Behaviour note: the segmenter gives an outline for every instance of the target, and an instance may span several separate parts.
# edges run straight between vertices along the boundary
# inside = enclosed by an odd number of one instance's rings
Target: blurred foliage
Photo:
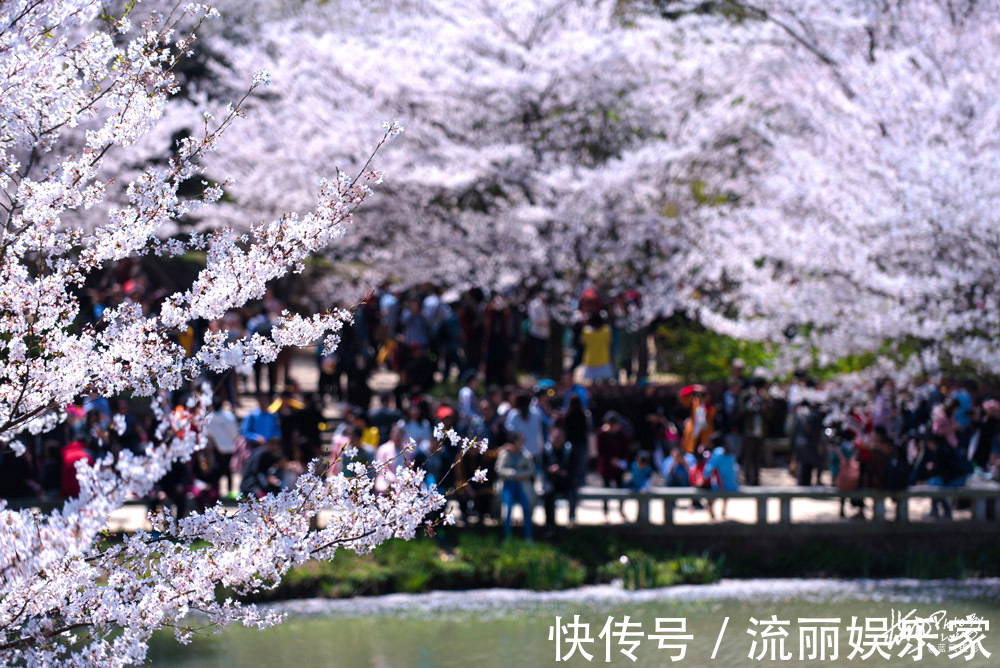
[[[472,525],[453,532],[446,541],[422,537],[410,541],[392,540],[363,556],[344,549],[330,562],[311,561],[290,570],[277,587],[242,598],[220,587],[220,600],[230,596],[251,602],[313,597],[342,598],[363,595],[499,587],[557,590],[618,580],[628,590],[717,582],[722,578],[813,577],[955,579],[1000,577],[1000,546],[984,535],[972,534],[934,546],[916,536],[909,540],[842,535],[835,540],[823,536],[780,545],[736,540],[721,549],[696,551],[663,535],[627,536],[608,526],[579,526],[572,530],[559,530],[554,541],[531,543],[516,539],[502,541],[498,527]],[[122,535],[109,533],[100,542],[105,547],[119,543]]]
[[[633,590],[672,586],[683,584],[704,584],[716,582],[721,578],[722,560],[713,559],[706,553],[699,555],[690,555],[676,554],[670,557],[658,559],[643,550],[629,550],[617,560],[608,563],[601,567],[599,574],[602,579],[621,579],[624,589]]]
[[[471,564],[479,577],[495,586],[526,588],[536,590],[558,590],[582,585],[587,577],[587,569],[578,561],[569,557],[550,544],[544,543],[533,544],[513,539],[499,544],[495,535],[462,534],[456,552],[456,557]]]
[[[588,568],[550,544],[512,540],[501,543],[495,532],[487,534],[464,533],[451,554],[435,541],[427,538],[388,541],[369,554],[361,555],[343,550],[330,562],[311,561],[290,570],[278,586],[241,599],[252,601],[263,601],[315,597],[341,598],[362,595],[400,592],[415,593],[433,590],[466,589],[498,586],[546,590],[556,590],[580,586],[588,580]],[[221,597],[234,595],[229,591],[220,591]]]
[[[557,542],[530,543],[517,539],[501,541],[498,528],[464,528],[450,551],[433,539],[391,540],[365,556],[342,550],[332,562],[311,561],[290,570],[278,586],[241,599],[259,601],[315,597],[340,598],[364,595],[496,587],[526,588],[539,591],[568,589],[590,583],[619,581],[628,590],[717,582],[723,577],[904,577],[924,579],[990,577],[1000,575],[1000,546],[967,545],[963,549],[902,546],[892,544],[815,539],[780,549],[757,551],[739,549],[693,553],[676,544],[665,547],[661,541],[626,542],[605,527],[585,527],[562,533]],[[234,593],[220,589],[222,599]]]
[[[739,358],[744,360],[749,375],[758,367],[767,368],[780,350],[776,344],[738,339],[717,333],[682,315],[676,315],[657,324],[654,330],[657,351],[656,372],[674,374],[684,383],[708,383],[725,381],[730,375],[732,359]],[[820,350],[811,350],[812,364],[805,368],[809,376],[821,381],[862,370],[876,363],[880,357],[902,364],[925,349],[937,346],[936,342],[911,338],[905,340],[887,341],[876,351],[849,355],[825,364],[820,363]],[[945,355],[940,358],[940,368],[926,371],[956,381],[974,380],[990,386],[1000,386],[1000,376],[987,373],[968,362],[956,363]],[[807,326],[798,336],[807,338],[809,334]]]
[[[675,374],[684,382],[706,382],[723,381],[730,375],[732,359],[742,358],[749,373],[759,366],[767,366],[773,356],[767,344],[737,339],[708,330],[697,322],[681,316],[675,316],[659,324],[655,330],[657,353],[657,372]]]
[[[829,365],[823,366],[815,364],[808,370],[811,376],[819,380],[827,380],[845,374],[859,371],[875,363],[878,357],[877,353],[863,353],[865,354],[850,355],[840,359]]]

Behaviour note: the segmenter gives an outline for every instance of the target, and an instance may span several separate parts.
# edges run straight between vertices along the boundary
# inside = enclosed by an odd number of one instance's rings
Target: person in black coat
[[[574,486],[573,454],[574,446],[567,441],[565,427],[557,422],[551,429],[550,441],[544,445],[542,454],[543,488],[543,496],[546,519],[546,535],[550,536],[554,533],[555,523],[555,501],[558,496],[569,496],[571,490]]]
[[[927,447],[922,460],[922,464],[928,477],[927,484],[945,487],[958,487],[964,484],[966,475],[957,450],[942,437],[933,434],[927,441]],[[939,506],[945,519],[950,519],[952,515],[950,502],[946,498],[932,499],[932,509],[928,516],[934,518],[939,517]]]
[[[301,463],[306,465],[314,459],[321,456],[321,425],[326,421],[322,411],[322,403],[318,394],[310,392],[305,396],[305,406],[295,414],[295,427],[300,440]]]
[[[271,492],[277,492],[281,490],[281,482],[279,474],[279,470],[283,461],[281,441],[277,439],[272,439],[265,444],[260,445],[254,449],[245,463],[240,488],[240,495],[248,497],[261,497]]]
[[[972,424],[978,433],[975,451],[971,455],[973,463],[981,469],[985,470],[989,468],[990,456],[1000,436],[1000,403],[990,398],[982,404],[979,414]]]
[[[812,406],[808,401],[803,401],[795,409],[791,439],[797,466],[797,481],[799,486],[808,486],[812,484],[813,474],[821,460],[820,453],[820,442],[822,430],[822,417],[817,409]]]
[[[589,444],[592,421],[591,414],[583,406],[581,397],[574,392],[569,398],[567,409],[563,422],[565,439],[570,445],[570,476],[568,483],[567,495],[569,502],[569,520],[571,524],[575,523],[579,489],[585,484],[588,466]]]

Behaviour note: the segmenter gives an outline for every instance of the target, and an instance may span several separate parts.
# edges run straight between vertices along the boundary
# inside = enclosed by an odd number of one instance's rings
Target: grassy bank
[[[540,542],[531,544],[519,539],[502,542],[495,532],[476,532],[464,530],[456,533],[456,540],[451,544],[422,537],[411,541],[390,541],[365,556],[342,550],[332,562],[311,562],[291,570],[277,588],[254,596],[253,602],[312,597],[336,598],[401,592],[414,593],[436,590],[454,590],[493,587],[525,588],[535,590],[561,590],[620,578],[631,588],[712,582],[719,578],[719,562],[708,557],[664,553],[657,555],[637,550],[623,552],[617,542],[588,540],[572,536],[557,545]]]
[[[529,544],[517,538],[502,544],[497,529],[470,527],[450,531],[444,539],[419,538],[411,541],[390,541],[366,556],[342,550],[332,562],[312,562],[292,570],[277,588],[254,596],[254,602],[313,597],[345,598],[354,596],[498,587],[556,590],[620,580],[626,588],[633,589],[714,582],[723,577],[751,578],[758,577],[864,577],[958,578],[1000,576],[1000,545],[962,549],[944,545],[881,550],[872,546],[838,545],[822,540],[770,550],[765,554],[750,549],[739,552],[701,551],[673,543],[661,545],[631,542],[602,527],[583,527],[561,534],[558,541]]]

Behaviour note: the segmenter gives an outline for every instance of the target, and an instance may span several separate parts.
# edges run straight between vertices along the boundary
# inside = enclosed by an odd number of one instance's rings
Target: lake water
[[[612,586],[588,587],[570,592],[547,593],[501,590],[387,596],[341,601],[313,600],[282,604],[290,617],[282,626],[259,632],[233,626],[221,634],[197,637],[190,646],[179,646],[170,634],[154,638],[150,657],[153,666],[171,668],[225,666],[270,668],[274,666],[403,668],[408,667],[477,668],[528,668],[536,666],[739,666],[777,663],[794,666],[993,666],[1000,665],[1000,580],[951,581],[908,581],[754,580],[725,582],[715,585],[628,592]],[[657,618],[674,618],[664,624],[676,629],[682,617],[691,641],[666,640],[667,644],[687,644],[684,658],[674,664],[669,658],[679,650],[658,648],[657,640],[639,636],[635,663],[622,653],[621,636],[611,636],[609,663],[606,642],[599,636],[610,615],[613,624],[624,622],[625,614],[640,625],[626,629],[655,636]],[[894,615],[935,620],[921,624],[906,622],[897,626],[911,637],[884,650],[892,657],[886,660],[877,652],[865,660],[860,653],[849,661],[852,617],[863,630],[867,623],[893,625]],[[578,652],[569,660],[556,663],[556,645],[549,635],[557,615],[566,626],[577,614],[594,642],[578,644],[593,657],[589,662]],[[976,652],[972,659],[946,656],[961,644],[960,637],[975,637],[976,624],[963,623],[948,632],[946,622],[971,615],[987,620],[982,646],[992,657]],[[756,638],[755,657],[761,653],[765,625],[750,622],[773,619],[790,622],[771,626],[779,635],[786,630],[783,661],[780,644],[772,641],[760,662],[747,657]],[[807,644],[819,626],[830,630],[815,633],[826,659],[809,659],[809,648],[799,660],[803,637]],[[572,646],[567,639],[574,631],[569,627],[561,639],[563,658]],[[836,619],[840,622],[808,622],[803,619]],[[913,659],[922,644],[923,658]],[[770,646],[774,646],[776,661],[771,661]],[[576,637],[586,638],[582,625]],[[725,632],[717,639],[727,616]],[[859,632],[863,638],[879,634]]]

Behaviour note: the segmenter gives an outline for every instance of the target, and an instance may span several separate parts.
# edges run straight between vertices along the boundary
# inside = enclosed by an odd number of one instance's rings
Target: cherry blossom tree
[[[632,288],[652,295],[650,316],[671,313],[678,306],[677,286],[686,283],[700,260],[690,252],[705,202],[725,193],[703,193],[706,176],[736,162],[748,149],[724,138],[744,136],[735,130],[748,122],[749,108],[732,104],[740,72],[723,65],[741,55],[743,30],[712,17],[693,16],[672,22],[615,2],[564,0],[453,3],[427,0],[409,3],[365,3],[365,11],[377,18],[363,31],[356,30],[353,3],[309,5],[291,18],[261,22],[248,41],[220,33],[229,60],[218,68],[220,78],[244,73],[263,56],[278,77],[260,111],[235,129],[242,150],[225,163],[237,176],[230,205],[211,210],[203,219],[207,227],[223,222],[237,228],[250,212],[275,212],[301,206],[310,191],[313,173],[324,164],[350,165],[370,138],[354,119],[375,116],[404,118],[408,134],[382,155],[384,169],[395,175],[385,194],[359,214],[372,222],[330,251],[345,271],[337,277],[369,286],[388,278],[404,285],[428,281],[459,288],[476,284],[496,289],[524,282],[540,285],[559,318],[567,320],[581,285],[591,283],[611,291]],[[288,168],[277,176],[260,157],[273,151],[286,152]],[[280,188],[260,187],[279,178]],[[292,132],[296,141],[278,141]]]
[[[273,108],[242,128],[241,184],[231,190],[238,205],[221,213],[234,226],[247,210],[277,211],[302,202],[317,164],[349,164],[365,137],[349,120],[372,113],[405,118],[409,137],[386,154],[386,167],[402,176],[366,214],[379,222],[333,251],[355,272],[338,276],[370,285],[381,279],[497,287],[526,281],[541,284],[561,318],[568,316],[575,292],[586,282],[610,289],[636,288],[643,293],[647,319],[683,310],[718,331],[784,345],[787,365],[828,361],[850,353],[880,351],[898,365],[910,350],[914,370],[967,360],[980,370],[999,370],[994,266],[997,244],[994,205],[996,106],[986,91],[994,89],[998,23],[986,4],[971,2],[886,3],[861,0],[826,2],[516,2],[441,3],[430,0],[402,4],[393,12],[370,2],[380,27],[358,33],[352,6],[304,7],[296,18],[259,25],[260,40],[231,58],[239,71],[263,49],[287,84],[273,100],[305,100],[313,114],[290,115]],[[291,126],[307,147],[283,176],[280,198],[258,184],[271,176],[259,158],[254,138],[280,151],[276,137]]]
[[[914,373],[936,371],[943,362],[971,364],[975,371],[996,373],[1000,368],[996,260],[999,240],[997,179],[1000,106],[993,95],[999,76],[991,64],[1000,50],[1000,25],[993,6],[972,1],[882,2],[847,0],[832,2],[658,2],[662,11],[724,11],[740,20],[759,23],[768,43],[746,74],[754,81],[745,102],[766,109],[755,128],[769,148],[763,171],[744,170],[742,184],[736,184],[737,202],[707,226],[703,256],[717,259],[717,290],[700,306],[700,319],[711,326],[743,337],[791,341],[808,359],[829,360],[852,352],[879,351],[897,365],[913,350],[906,366]]]
[[[163,397],[208,370],[218,371],[257,360],[272,361],[281,348],[321,340],[333,347],[348,314],[333,310],[306,317],[285,313],[270,335],[236,343],[210,333],[196,356],[187,359],[171,335],[198,318],[213,319],[263,294],[268,281],[301,269],[305,261],[344,234],[354,212],[382,176],[365,165],[352,177],[329,166],[306,213],[283,213],[235,234],[224,228],[174,239],[163,232],[217,200],[227,183],[207,183],[193,199],[179,195],[179,184],[201,176],[206,161],[270,77],[264,70],[249,75],[244,91],[226,107],[202,110],[200,127],[173,147],[169,160],[149,164],[126,181],[116,168],[155,128],[179,83],[174,71],[193,48],[196,30],[217,13],[206,6],[171,4],[137,18],[125,4],[116,15],[95,0],[10,0],[0,5],[0,384],[0,439],[6,455],[23,453],[22,433],[45,431],[65,419],[64,408],[83,394],[149,396],[159,421],[151,446],[141,456],[125,451],[77,465],[80,494],[49,514],[0,506],[0,661],[7,665],[129,665],[142,662],[152,632],[172,627],[181,641],[190,639],[189,615],[196,610],[209,627],[220,628],[234,621],[261,628],[281,620],[233,600],[215,598],[219,586],[244,594],[275,585],[287,569],[310,558],[330,559],[341,546],[363,552],[391,537],[411,537],[428,514],[443,507],[443,497],[423,486],[421,473],[403,469],[387,495],[376,495],[366,474],[348,478],[311,468],[293,489],[240,504],[235,511],[216,507],[177,521],[164,514],[152,517],[154,533],[139,531],[110,546],[99,539],[110,515],[132,496],[145,496],[174,462],[187,460],[204,444],[203,427],[210,404],[210,389],[195,392],[187,404],[173,408]],[[79,289],[90,273],[116,261],[145,254],[172,256],[192,250],[205,251],[207,262],[190,287],[165,298],[156,315],[146,315],[132,302],[107,311],[95,326],[80,326]],[[311,521],[321,509],[333,510],[333,520],[322,530],[310,531]],[[379,146],[401,130],[387,122]]]

